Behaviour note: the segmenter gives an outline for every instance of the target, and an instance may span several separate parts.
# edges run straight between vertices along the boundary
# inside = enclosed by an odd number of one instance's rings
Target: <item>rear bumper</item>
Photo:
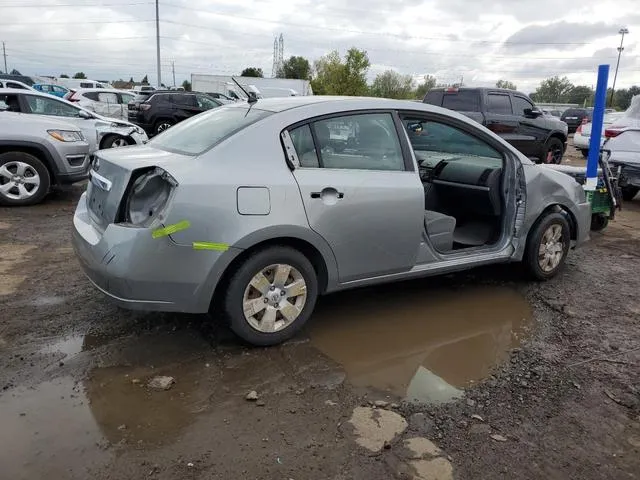
[[[218,278],[211,278],[213,272],[223,271],[218,260],[228,252],[194,250],[191,245],[178,245],[170,237],[152,238],[150,229],[133,228],[111,223],[102,233],[93,226],[87,209],[85,192],[81,197],[75,212],[73,221],[72,242],[77,257],[86,275],[95,286],[112,301],[123,308],[153,311],[176,311],[190,313],[204,313],[208,311],[213,291]]]

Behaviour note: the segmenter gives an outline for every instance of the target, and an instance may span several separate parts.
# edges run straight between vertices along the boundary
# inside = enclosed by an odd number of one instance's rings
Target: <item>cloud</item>
[[[284,36],[285,57],[301,55],[312,61],[334,49],[343,54],[352,46],[367,50],[372,66],[369,79],[388,68],[418,77],[434,73],[441,82],[457,82],[462,76],[467,85],[490,85],[499,79],[513,80],[528,92],[549,75],[568,75],[574,82],[591,84],[598,63],[608,62],[615,66],[618,25],[626,24],[632,32],[626,38],[618,85],[640,84],[636,35],[640,35],[640,16],[636,14],[635,0],[583,0],[578,4],[558,10],[556,1],[547,0],[494,0],[488,3],[475,0],[400,0],[391,3],[386,0],[290,0],[286,3],[279,0],[161,0],[160,5],[161,64],[163,81],[172,83],[172,62],[175,66],[176,83],[180,83],[193,73],[238,74],[246,66],[256,66],[271,74],[273,41],[281,32]],[[16,68],[26,74],[71,74],[81,70],[94,79],[139,79],[146,75],[156,83],[155,7],[151,0],[9,0],[14,7],[3,6],[0,25],[7,48],[9,69]],[[59,7],[57,3],[76,6]]]

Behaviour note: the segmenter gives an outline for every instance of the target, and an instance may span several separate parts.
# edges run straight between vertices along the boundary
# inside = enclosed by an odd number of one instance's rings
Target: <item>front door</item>
[[[412,160],[403,154],[392,113],[383,112],[337,116],[312,122],[289,131],[300,164],[292,171],[300,189],[310,227],[324,238],[332,248],[338,264],[339,278],[342,283],[411,269],[415,264],[424,223],[424,197],[423,188]]]
[[[519,144],[514,144],[521,152],[530,157],[541,158],[543,154],[541,146],[543,145],[549,131],[546,127],[546,122],[541,118],[529,115],[525,112],[535,110],[535,106],[526,98],[520,95],[513,94],[513,109],[518,121],[518,126]]]

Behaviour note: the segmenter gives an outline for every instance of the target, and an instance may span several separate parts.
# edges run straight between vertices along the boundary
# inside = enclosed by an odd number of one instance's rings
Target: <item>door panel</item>
[[[328,242],[337,258],[340,283],[387,273],[408,270],[414,266],[424,224],[424,190],[416,172],[402,172],[300,168],[293,172],[298,183],[310,226]]]
[[[407,171],[407,157],[403,154],[393,117],[389,111],[338,116],[303,125],[290,131],[290,141],[297,157],[293,174],[298,184],[310,227],[324,238],[331,247],[338,263],[339,279],[341,283],[410,269],[415,265],[424,226],[424,191],[418,175],[412,171]]]
[[[546,138],[547,129],[541,124],[545,123],[540,119],[529,118],[525,116],[524,111],[527,108],[535,108],[533,104],[523,97],[514,94],[512,97],[514,113],[518,122],[518,137],[517,142],[513,142],[514,146],[523,153],[528,156],[537,157],[541,154],[540,149],[541,142]]]

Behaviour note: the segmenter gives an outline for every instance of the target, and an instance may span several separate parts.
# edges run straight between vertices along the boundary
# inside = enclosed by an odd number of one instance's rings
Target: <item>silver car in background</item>
[[[63,121],[75,124],[83,133],[85,138],[89,142],[91,151],[101,149],[143,144],[148,141],[148,136],[141,128],[129,122],[105,117],[87,110],[72,103],[45,93],[14,89],[0,90],[0,101],[9,111],[33,115],[49,117],[56,117]]]
[[[31,116],[19,113],[7,112],[0,108],[0,205],[22,206],[35,204],[43,200],[52,184],[65,185],[86,179],[89,168],[89,145],[82,133],[75,125],[53,118]]]
[[[147,310],[223,313],[234,332],[249,343],[263,346],[281,342],[295,334],[311,316],[318,295],[344,289],[445,273],[488,264],[522,261],[536,279],[549,279],[558,273],[569,250],[587,240],[592,212],[581,187],[570,176],[534,164],[498,136],[463,115],[431,105],[383,99],[304,96],[227,105],[188,119],[152,139],[145,147],[98,151],[86,194],[81,197],[74,216],[73,245],[83,268],[95,286],[122,307]]]

